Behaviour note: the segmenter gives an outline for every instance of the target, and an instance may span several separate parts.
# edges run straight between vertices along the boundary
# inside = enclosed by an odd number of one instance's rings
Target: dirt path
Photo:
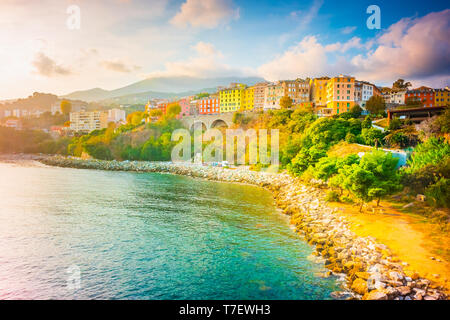
[[[401,261],[408,263],[404,268],[407,270],[416,271],[422,276],[434,281],[438,284],[445,287],[450,293],[450,263],[449,259],[450,243],[450,236],[448,232],[442,231],[438,223],[432,223],[426,218],[416,214],[404,213],[394,208],[390,203],[381,202],[382,213],[359,213],[355,206],[338,203],[330,203],[331,207],[338,208],[351,224],[351,230],[361,236],[371,236],[375,238],[380,242],[390,247],[391,249]]]

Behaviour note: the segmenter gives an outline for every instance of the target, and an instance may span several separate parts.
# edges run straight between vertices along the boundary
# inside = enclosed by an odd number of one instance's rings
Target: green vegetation
[[[72,105],[70,101],[66,100],[62,100],[60,106],[62,115],[69,115],[72,110]]]
[[[280,104],[281,109],[288,109],[292,108],[293,103],[292,99],[288,96],[283,96],[280,100],[279,104]]]
[[[381,114],[385,111],[386,107],[386,105],[383,97],[381,96],[372,96],[366,103],[366,107],[365,105],[366,110],[370,112],[372,114],[377,115]]]

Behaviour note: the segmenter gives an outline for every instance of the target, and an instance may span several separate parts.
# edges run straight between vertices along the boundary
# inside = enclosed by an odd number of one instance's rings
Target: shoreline
[[[303,236],[304,240],[315,247],[314,252],[318,261],[322,261],[329,270],[325,276],[332,274],[344,279],[344,292],[334,298],[346,297],[353,299],[384,300],[440,300],[447,299],[444,288],[439,288],[428,279],[420,278],[417,273],[403,270],[403,264],[395,258],[387,246],[377,243],[373,237],[359,237],[350,230],[348,221],[334,209],[328,206],[321,191],[313,187],[304,185],[295,178],[285,173],[272,173],[251,171],[243,168],[229,169],[184,163],[155,162],[86,160],[58,156],[36,155],[0,155],[0,160],[33,160],[51,166],[71,168],[116,171],[167,173],[181,175],[213,181],[249,184],[265,188],[272,193],[277,207],[285,214],[289,216],[295,231]]]

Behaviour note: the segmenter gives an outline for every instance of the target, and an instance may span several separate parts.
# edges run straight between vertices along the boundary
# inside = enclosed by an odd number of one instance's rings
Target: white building
[[[374,94],[375,89],[375,85],[372,84],[367,82],[361,81],[355,81],[355,103],[357,103],[365,112],[365,107],[367,102]],[[364,111],[363,114],[365,113]]]
[[[126,113],[124,110],[118,109],[112,109],[108,110],[108,124],[109,122],[120,123],[125,123],[126,121]]]
[[[76,132],[88,133],[92,131],[107,128],[108,122],[108,113],[103,111],[93,111],[91,112],[81,111],[79,112],[74,112],[70,113],[70,129]]]

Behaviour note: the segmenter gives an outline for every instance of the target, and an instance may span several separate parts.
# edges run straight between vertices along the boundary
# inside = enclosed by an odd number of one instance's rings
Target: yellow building
[[[243,90],[242,93],[241,109],[242,111],[251,110],[254,108],[254,88],[250,87]]]
[[[444,89],[436,89],[434,90],[435,102],[434,106],[450,106],[450,90],[446,88]]]
[[[342,75],[338,75],[340,76],[332,78],[327,82],[326,89],[327,98],[326,103],[326,108],[322,109],[323,115],[334,115],[343,113],[348,112],[352,108],[355,103],[355,78],[350,76]]]
[[[222,89],[219,93],[220,99],[220,112],[222,113],[240,111],[242,104],[242,98],[244,94],[246,87],[244,84],[232,83],[229,88]]]
[[[327,89],[326,91],[327,82],[331,79],[328,77],[322,77],[320,78],[311,79],[310,81],[311,93],[311,100],[315,105],[317,107],[324,107],[326,106],[327,98]]]

